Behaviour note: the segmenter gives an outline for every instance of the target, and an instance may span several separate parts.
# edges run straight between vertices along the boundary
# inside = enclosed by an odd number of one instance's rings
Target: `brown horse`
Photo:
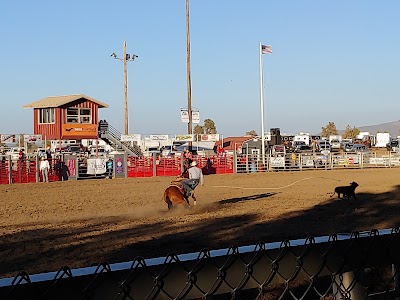
[[[186,207],[191,208],[191,207],[189,203],[189,199],[184,196],[184,190],[182,186],[182,181],[186,178],[185,174],[180,175],[182,176],[177,177],[165,191],[163,197],[164,202],[166,202],[169,210],[173,206],[179,204],[181,204]],[[194,201],[194,205],[196,205],[196,201],[197,199],[195,198],[194,191],[192,191],[191,196],[192,197]]]

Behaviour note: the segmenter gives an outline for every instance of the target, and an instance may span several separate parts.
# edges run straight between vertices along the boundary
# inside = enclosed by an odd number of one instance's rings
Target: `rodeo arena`
[[[98,110],[109,106],[84,94],[45,98],[27,105],[23,108],[33,109],[33,132],[29,134],[1,132],[0,184],[16,188],[21,184],[51,184],[58,181],[111,180],[116,181],[123,178],[162,177],[180,177],[194,161],[205,175],[241,174],[284,172],[313,172],[320,170],[383,168],[399,168],[400,154],[397,138],[385,133],[362,132],[354,139],[344,139],[341,135],[320,136],[302,132],[290,134],[281,132],[280,128],[270,128],[265,141],[257,136],[244,136],[226,137],[221,134],[159,134],[147,135],[139,134],[123,135],[107,121],[100,118]],[[96,266],[69,268],[60,261],[60,269],[45,273],[31,274],[23,270],[14,276],[0,279],[0,299],[373,299],[399,299],[400,277],[398,269],[400,262],[400,228],[384,229],[290,240],[249,245],[237,245],[224,249],[199,249],[195,252],[150,258],[136,257],[127,262],[111,263],[101,262]],[[42,172],[41,161],[48,161],[48,171]],[[378,278],[365,276],[380,271]],[[4,250],[0,241],[0,254]]]

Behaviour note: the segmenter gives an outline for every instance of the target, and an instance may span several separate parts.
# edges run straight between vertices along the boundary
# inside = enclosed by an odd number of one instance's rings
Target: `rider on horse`
[[[196,188],[198,184],[204,185],[204,177],[201,169],[197,167],[197,165],[196,161],[194,161],[190,164],[190,168],[188,169],[189,179],[186,179],[182,181],[182,185],[184,189],[185,193],[185,198],[188,199],[194,189]]]

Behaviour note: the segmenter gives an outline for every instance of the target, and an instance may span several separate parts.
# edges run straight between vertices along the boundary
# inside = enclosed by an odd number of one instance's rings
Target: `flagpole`
[[[260,67],[260,102],[261,118],[261,122],[262,150],[262,160],[264,166],[265,164],[265,138],[264,119],[264,102],[263,83],[263,72],[262,53],[262,46],[261,41],[259,45]]]

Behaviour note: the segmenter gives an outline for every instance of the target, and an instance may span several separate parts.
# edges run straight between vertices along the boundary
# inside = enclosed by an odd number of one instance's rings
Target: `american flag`
[[[272,46],[268,45],[263,45],[262,44],[261,49],[262,54],[271,54],[272,52]]]

